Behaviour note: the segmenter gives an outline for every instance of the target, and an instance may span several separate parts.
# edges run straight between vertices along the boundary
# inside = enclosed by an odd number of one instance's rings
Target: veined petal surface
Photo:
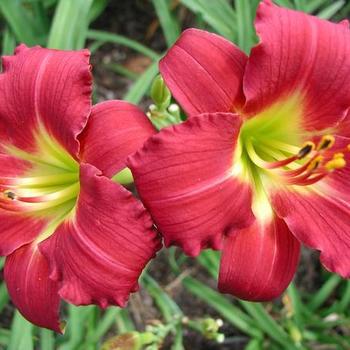
[[[194,29],[190,29],[185,31],[160,62],[160,71],[165,81],[175,98],[187,113],[190,116],[208,112],[231,112],[241,107],[244,103],[244,98],[242,90],[242,82],[247,56],[237,47],[227,40],[217,35],[202,30]]]
[[[302,125],[307,131],[319,130],[336,125],[344,116],[350,105],[350,82],[348,78],[350,74],[350,30],[348,25],[332,23],[304,13],[275,6],[270,0],[265,0],[259,4],[255,25],[261,42],[252,51],[248,61],[245,73],[243,86],[246,99],[245,113],[253,116],[258,114],[271,105],[292,95],[299,95],[303,112]]]
[[[74,51],[63,51],[46,49],[39,47],[28,48],[21,44],[14,56],[3,57],[4,72],[0,76],[0,143],[15,146],[20,149],[32,152],[36,147],[35,134],[41,126],[57,140],[73,157],[77,156],[79,148],[77,137],[85,125],[91,109],[91,91],[92,87],[89,59],[89,54],[88,50]]]
[[[182,247],[186,253],[192,256],[198,255],[201,249],[209,247],[220,249],[223,233],[246,226],[252,219],[250,186],[234,174],[234,157],[241,121],[239,116],[229,113],[212,113],[194,117],[185,123],[164,129],[158,134],[150,138],[141,150],[129,158],[128,165],[132,171],[138,191],[146,207],[150,212],[159,230],[164,237],[166,246],[174,244]]]
[[[93,165],[102,171],[105,176],[110,177],[114,175],[126,166],[126,158],[140,148],[147,139],[156,132],[156,130],[143,112],[135,106],[129,103],[122,101],[109,101],[100,103],[94,106],[87,125],[79,139],[81,143],[81,153],[80,157],[82,161]]]
[[[277,214],[285,221],[291,231],[302,243],[311,248],[321,251],[321,261],[327,269],[340,275],[346,278],[350,278],[350,197],[347,189],[350,181],[350,168],[348,164],[344,169],[338,170],[319,183],[309,188],[301,190],[282,188],[276,189],[271,196],[273,205]],[[346,157],[350,161],[349,156]]]
[[[35,217],[30,217],[20,212],[6,210],[6,202],[4,196],[1,192],[8,188],[8,179],[14,179],[29,170],[31,167],[30,163],[5,154],[0,153],[0,233],[0,256],[8,255],[21,246],[30,242],[43,230],[47,223],[43,218]]]
[[[81,189],[75,213],[58,227],[53,235],[38,246],[49,261],[51,271],[50,278],[57,280],[60,286],[59,295],[67,301],[77,305],[84,305],[93,303],[105,307],[110,304],[124,306],[131,292],[137,291],[138,285],[138,279],[144,267],[155,255],[160,246],[159,240],[152,228],[152,221],[140,202],[135,199],[132,194],[100,173],[96,168],[88,164],[82,164],[80,177]]]
[[[58,287],[57,283],[49,279],[49,268],[46,260],[39,250],[37,246],[33,244],[23,246],[7,257],[5,263],[4,276],[10,296],[13,302],[25,318],[38,326],[48,328],[60,333],[64,331],[59,319],[59,307],[60,299],[58,295]]]
[[[250,226],[244,229],[236,231],[226,237],[224,241],[221,262],[219,280],[219,290],[224,293],[228,293],[248,301],[268,301],[277,297],[287,288],[295,273],[299,259],[300,248],[300,244],[297,240],[290,232],[285,222],[274,215],[271,221],[261,222],[257,220]]]

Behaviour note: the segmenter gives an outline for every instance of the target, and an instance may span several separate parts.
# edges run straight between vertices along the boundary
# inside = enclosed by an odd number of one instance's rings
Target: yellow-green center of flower
[[[272,187],[284,186],[291,190],[302,191],[319,182],[332,172],[345,166],[344,153],[350,150],[349,145],[343,149],[333,150],[335,139],[330,133],[323,133],[316,144],[310,140],[314,135],[305,132],[302,127],[303,103],[299,95],[295,95],[274,105],[255,117],[245,121],[242,127],[238,142],[238,146],[235,155],[233,172],[245,181],[251,183],[253,190],[253,211],[255,215],[263,219],[271,216],[272,210],[268,196]]]
[[[31,165],[30,169],[25,173],[15,177],[0,177],[0,208],[22,215],[34,216],[38,218],[47,218],[49,223],[45,231],[38,238],[39,242],[49,236],[57,226],[73,212],[80,191],[79,176],[79,164],[62,146],[41,127],[35,135],[36,144],[35,151],[29,152],[21,150],[13,146],[7,145],[3,146],[8,154],[19,159],[24,160]]]

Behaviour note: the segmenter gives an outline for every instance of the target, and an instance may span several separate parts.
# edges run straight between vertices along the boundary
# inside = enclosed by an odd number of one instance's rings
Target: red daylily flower
[[[207,32],[193,29],[185,31],[160,63],[160,70],[166,83],[189,117],[186,122],[163,130],[145,143],[144,147],[128,160],[141,198],[153,217],[167,245],[179,245],[188,255],[195,256],[204,248],[222,249],[219,283],[220,290],[247,300],[257,301],[270,300],[280,295],[291,281],[297,266],[301,243],[321,251],[321,261],[326,268],[345,277],[350,277],[350,197],[348,189],[350,184],[349,147],[350,142],[349,123],[345,117],[350,105],[350,34],[348,22],[336,24],[299,12],[278,7],[268,0],[259,4],[256,20],[256,30],[261,40],[248,57],[235,46],[223,38]]]
[[[128,155],[136,151],[150,135],[156,132],[146,117],[136,106],[120,101],[110,101],[91,106],[91,95],[92,85],[88,51],[59,51],[21,45],[17,48],[15,56],[3,57],[4,72],[0,76],[0,254],[6,256],[5,269],[5,278],[10,295],[15,305],[26,318],[37,325],[62,332],[58,314],[60,298],[76,305],[96,304],[105,307],[110,304],[124,306],[130,293],[136,291],[138,278],[144,267],[161,246],[152,226],[151,218],[142,205],[123,187],[111,178],[120,171],[127,172],[125,161]]]

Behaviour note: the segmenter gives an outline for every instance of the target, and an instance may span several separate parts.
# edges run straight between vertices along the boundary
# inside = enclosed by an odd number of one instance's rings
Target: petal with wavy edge
[[[156,131],[144,113],[137,107],[129,103],[122,101],[110,101],[97,104],[92,108],[92,112],[87,125],[79,139],[81,143],[81,153],[80,157],[83,162],[92,164],[102,171],[107,177],[111,177],[126,166],[125,163],[127,157],[141,147],[146,140],[156,132]]]
[[[124,306],[131,292],[137,291],[138,285],[138,279],[144,267],[155,255],[160,246],[159,240],[152,228],[152,220],[140,202],[135,199],[130,192],[102,175],[96,168],[88,164],[82,164],[80,177],[81,189],[75,213],[57,228],[54,234],[48,239],[40,244],[39,248],[49,261],[51,271],[50,278],[58,281],[60,286],[59,295],[67,301],[77,305],[84,305],[93,303],[105,307],[110,304]]]
[[[257,13],[255,26],[261,42],[252,50],[245,73],[243,87],[247,101],[244,110],[247,114],[254,115],[259,113],[271,105],[291,95],[300,94],[304,111],[302,123],[307,130],[318,130],[333,126],[344,117],[347,109],[350,105],[350,82],[348,78],[350,74],[350,31],[348,26],[332,23],[307,14],[279,7],[268,0],[260,3]]]
[[[146,207],[150,212],[157,226],[164,238],[167,246],[174,244],[181,246],[188,255],[195,256],[204,248],[211,247],[215,249],[221,248],[222,235],[229,230],[246,226],[252,219],[250,186],[233,173],[233,160],[241,124],[240,116],[228,113],[205,114],[195,117],[184,123],[165,129],[147,141],[142,149],[129,158],[128,165],[132,171],[138,191]]]
[[[15,305],[26,319],[38,326],[47,328],[55,331],[61,333],[63,332],[63,324],[59,319],[59,309],[60,299],[58,295],[58,287],[57,283],[49,279],[49,268],[46,260],[35,245],[26,245],[23,246],[7,257],[5,264],[4,275],[10,297]]]
[[[260,222],[256,220],[252,225],[242,230],[237,231],[226,237],[224,241],[221,262],[219,280],[219,290],[224,293],[228,293],[245,300],[254,301],[269,301],[279,296],[287,287],[291,281],[295,273],[299,259],[300,249],[300,244],[290,232],[284,221],[275,216],[269,222]]]
[[[349,195],[341,195],[339,188],[331,187],[325,183],[321,186],[319,186],[302,191],[298,191],[289,189],[280,189],[272,193],[272,202],[277,214],[284,219],[292,233],[304,244],[309,247],[321,251],[321,263],[329,270],[347,278],[350,278],[350,225],[349,220],[350,212]],[[344,187],[342,187],[344,193]]]
[[[88,50],[74,51],[63,51],[46,49],[39,47],[28,48],[21,44],[14,56],[3,57],[4,73],[0,75],[0,143],[13,145],[27,151],[33,151],[35,147],[34,132],[38,132],[39,124],[75,157],[78,153],[79,145],[77,137],[86,124],[91,108],[91,91],[92,85],[89,61],[89,54]]]
[[[241,107],[244,103],[244,98],[242,90],[242,82],[247,56],[238,48],[227,40],[217,35],[202,30],[194,29],[190,29],[185,31],[161,61],[160,64],[160,71],[165,81],[175,98],[187,113],[191,116],[201,113],[212,112],[230,112]]]

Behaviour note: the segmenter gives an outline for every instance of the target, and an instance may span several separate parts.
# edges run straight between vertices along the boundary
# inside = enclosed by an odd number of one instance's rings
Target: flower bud
[[[154,334],[146,332],[145,333],[133,332],[129,332],[111,338],[106,341],[102,344],[101,350],[141,350],[144,346],[152,343],[156,340]]]
[[[171,99],[171,95],[170,91],[165,84],[163,79],[161,75],[158,75],[154,80],[152,84],[151,91],[151,97],[154,102],[159,110],[161,110],[165,109],[169,106]]]

